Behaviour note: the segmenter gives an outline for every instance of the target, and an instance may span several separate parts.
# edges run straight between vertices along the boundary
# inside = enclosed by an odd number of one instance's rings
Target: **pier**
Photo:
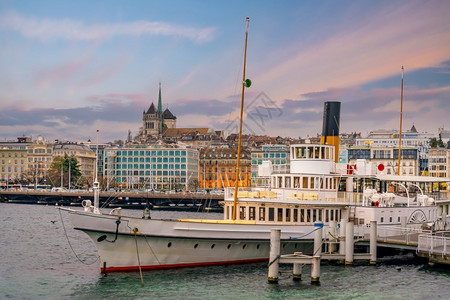
[[[352,265],[355,260],[367,260],[371,266],[377,263],[377,248],[382,247],[415,252],[420,257],[427,258],[430,265],[439,264],[450,265],[450,231],[444,231],[450,226],[449,222],[434,223],[434,230],[425,230],[418,228],[377,226],[377,221],[371,221],[369,228],[361,226],[355,226],[353,222],[347,222],[342,220],[338,227],[336,221],[331,222],[330,226],[324,230],[322,223],[316,223],[314,231],[314,252],[310,256],[297,251],[292,254],[280,255],[280,240],[281,230],[275,228],[271,230],[270,245],[270,254],[268,276],[268,283],[278,283],[279,264],[293,264],[293,280],[301,280],[303,265],[311,265],[311,283],[320,283],[320,266],[321,260],[337,260],[346,265]],[[368,253],[354,253],[355,245],[368,246]],[[435,228],[442,229],[436,232]]]
[[[334,234],[326,234],[328,238],[324,238],[323,223],[316,223],[314,231],[314,251],[312,255],[306,255],[300,252],[295,252],[294,254],[280,255],[280,243],[281,229],[272,229],[270,243],[270,258],[268,276],[268,283],[278,283],[278,271],[280,263],[293,264],[293,280],[301,280],[302,269],[304,265],[311,264],[311,283],[319,283],[320,279],[320,266],[321,260],[335,260],[344,261],[346,265],[352,265],[355,260],[368,260],[372,266],[376,264],[377,250],[376,242],[377,232],[377,226],[375,221],[372,220],[370,230],[370,244],[369,253],[354,253],[355,240],[354,235],[354,222],[345,222],[345,236],[336,237]],[[340,246],[339,252],[335,252],[335,244],[340,240],[346,242]],[[332,221],[329,232],[334,232],[337,228],[332,226],[337,224]],[[328,252],[323,252],[323,248],[328,248]],[[328,243],[328,247],[323,247],[327,245]]]
[[[417,254],[421,257],[428,258],[430,265],[439,264],[450,265],[450,231],[445,231],[434,234],[425,234],[419,235],[418,240]]]

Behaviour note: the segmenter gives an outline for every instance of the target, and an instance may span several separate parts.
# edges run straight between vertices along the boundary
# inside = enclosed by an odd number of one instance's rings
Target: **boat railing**
[[[426,230],[421,228],[421,224],[410,224],[406,226],[408,227],[391,226],[377,225],[377,239],[386,243],[399,243],[409,245],[417,245],[418,241],[418,236],[421,234],[428,233],[432,232],[430,230]],[[363,239],[368,239],[370,234],[370,226],[366,225],[360,225],[354,227],[355,236],[359,237]]]
[[[450,232],[446,231],[448,232],[443,232],[439,235],[435,234],[427,233],[429,234],[423,234],[419,235],[418,240],[418,245],[417,252],[424,252],[435,255],[439,255],[446,256],[450,255]]]

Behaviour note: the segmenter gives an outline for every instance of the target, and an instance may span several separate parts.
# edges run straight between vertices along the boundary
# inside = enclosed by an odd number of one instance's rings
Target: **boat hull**
[[[216,220],[202,221],[155,220],[102,215],[70,210],[70,217],[75,229],[84,231],[94,242],[98,250],[101,272],[123,272],[127,271],[161,269],[200,266],[216,265],[268,261],[270,250],[270,229],[275,228],[281,229],[282,234],[281,249],[282,253],[304,252],[310,255],[313,251],[313,226],[276,226],[268,224],[254,224],[224,223]]]

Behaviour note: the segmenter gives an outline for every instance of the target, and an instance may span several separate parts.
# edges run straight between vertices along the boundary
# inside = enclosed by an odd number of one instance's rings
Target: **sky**
[[[241,96],[246,17],[250,17],[245,78],[251,79],[253,85],[245,89],[244,132],[249,134],[303,138],[321,133],[324,101],[341,101],[340,132],[360,132],[364,136],[374,129],[399,129],[402,73],[403,65],[403,130],[408,130],[414,125],[419,132],[437,133],[439,128],[450,128],[450,1],[338,1],[250,0],[182,1],[164,0],[100,1],[0,0],[0,140],[13,139],[22,136],[78,141],[94,140],[99,129],[99,142],[126,139],[129,130],[134,137],[142,125],[142,114],[153,102],[157,105],[159,85],[161,81],[163,109],[168,108],[177,118],[177,127],[206,127],[231,133],[236,132]]]

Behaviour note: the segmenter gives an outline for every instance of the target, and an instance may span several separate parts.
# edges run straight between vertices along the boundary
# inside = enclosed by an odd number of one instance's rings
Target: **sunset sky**
[[[419,132],[437,133],[438,128],[450,129],[450,1],[278,1],[258,0],[236,1],[111,1],[40,1],[0,0],[0,140],[24,136],[81,141],[95,138],[97,128],[102,142],[126,138],[128,130],[135,136],[142,125],[142,112],[157,100],[159,81],[162,86],[163,108],[168,107],[177,118],[177,127],[206,127],[233,132],[240,101],[246,16],[250,17],[246,76],[254,82],[245,95],[246,107],[245,132],[261,135],[301,137],[316,136],[321,130],[324,101],[341,101],[341,132],[361,132],[363,136],[374,129],[399,129],[401,69],[404,65],[404,131],[414,124]]]

